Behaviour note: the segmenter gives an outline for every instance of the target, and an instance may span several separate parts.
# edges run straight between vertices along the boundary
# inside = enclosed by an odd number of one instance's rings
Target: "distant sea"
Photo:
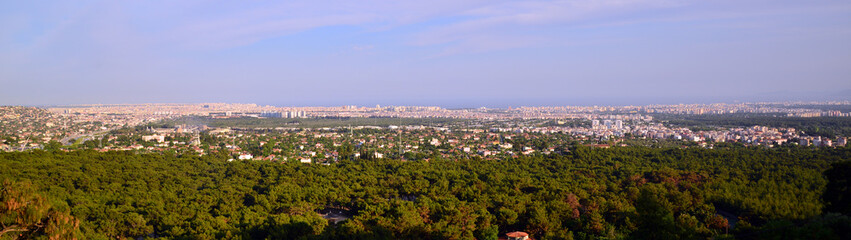
[[[496,108],[546,106],[626,106],[630,105],[637,106],[659,104],[664,105],[687,104],[739,103],[746,102],[772,102],[795,101],[846,101],[851,99],[847,97],[808,97],[754,96],[742,98],[692,97],[688,98],[676,97],[656,97],[652,98],[636,97],[606,97],[584,98],[544,99],[514,99],[510,98],[500,99],[445,99],[423,100],[402,99],[384,100],[365,100],[351,101],[328,99],[321,101],[304,101],[283,103],[279,102],[256,102],[260,105],[268,105],[282,107],[325,106],[341,106],[350,105],[372,107],[377,105],[384,106],[437,106],[449,109],[472,108]]]

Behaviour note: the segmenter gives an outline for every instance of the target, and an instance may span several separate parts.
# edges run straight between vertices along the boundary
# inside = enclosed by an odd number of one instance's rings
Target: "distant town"
[[[845,134],[812,134],[796,128],[760,125],[696,127],[676,125],[664,119],[681,116],[759,116],[770,119],[851,119],[851,102],[781,102],[777,103],[699,104],[631,106],[584,106],[448,109],[432,106],[402,106],[278,107],[249,104],[204,103],[200,104],[141,104],[60,106],[36,108],[16,106],[0,107],[0,151],[24,151],[34,149],[75,149],[82,148],[107,151],[173,152],[183,154],[218,154],[233,160],[299,161],[306,163],[332,163],[343,159],[362,158],[391,158],[405,160],[423,160],[452,157],[489,159],[532,154],[548,154],[567,151],[573,146],[604,147],[639,145],[667,145],[711,148],[718,144],[735,144],[772,147],[787,145],[822,147],[842,147],[848,143]]]

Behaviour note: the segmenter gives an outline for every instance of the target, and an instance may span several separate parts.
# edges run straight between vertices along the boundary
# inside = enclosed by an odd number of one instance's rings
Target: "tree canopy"
[[[623,147],[600,149],[578,146],[567,153],[510,158],[494,161],[475,159],[437,159],[405,162],[379,159],[354,159],[328,165],[255,161],[226,161],[220,157],[119,152],[73,151],[0,153],[0,176],[4,178],[2,223],[4,227],[24,225],[29,236],[60,234],[98,239],[144,237],[187,239],[270,239],[286,238],[319,239],[492,239],[507,232],[526,231],[536,239],[687,239],[729,236],[770,236],[783,227],[796,233],[819,229],[825,238],[838,237],[849,222],[841,208],[831,215],[823,213],[826,192],[848,177],[830,175],[846,165],[851,153],[849,148],[825,149],[796,148],[774,149],[733,147],[720,149]],[[843,205],[846,198],[827,200],[828,211]],[[346,219],[338,222],[327,221],[333,213]],[[22,199],[29,199],[27,206],[15,205]],[[734,216],[725,218],[719,212]]]

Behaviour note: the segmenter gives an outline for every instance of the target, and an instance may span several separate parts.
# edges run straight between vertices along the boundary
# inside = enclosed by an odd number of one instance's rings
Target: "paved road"
[[[66,137],[60,140],[60,142],[64,145],[70,145],[74,143],[77,139],[82,138],[88,138],[93,137],[98,135],[102,135],[108,132],[119,128],[111,128],[109,129],[103,130],[91,133],[83,134],[75,134],[68,137]]]

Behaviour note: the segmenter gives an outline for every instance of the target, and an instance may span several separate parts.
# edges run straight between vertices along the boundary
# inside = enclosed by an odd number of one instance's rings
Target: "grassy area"
[[[80,137],[76,138],[71,146],[78,146],[83,144],[85,139],[87,138],[84,137]]]

